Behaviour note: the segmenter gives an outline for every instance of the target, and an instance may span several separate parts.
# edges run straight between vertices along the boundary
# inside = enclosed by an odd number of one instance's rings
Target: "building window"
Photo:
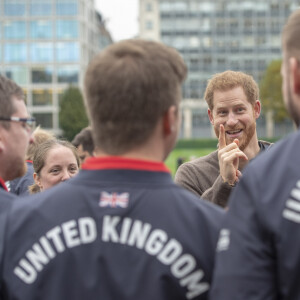
[[[4,0],[4,12],[6,16],[24,16],[26,11],[26,6],[25,1],[15,0]]]
[[[215,4],[208,1],[206,2],[202,2],[204,3],[199,4],[199,11],[207,13],[213,13],[211,12],[215,11]]]
[[[26,37],[26,23],[22,21],[12,21],[10,22],[6,22],[4,25],[4,37],[7,39],[25,39]]]
[[[58,66],[57,69],[57,81],[60,83],[78,83],[79,79],[79,70],[78,66]]]
[[[195,36],[191,36],[190,39],[190,47],[193,48],[198,48],[200,45],[200,41],[199,37]]]
[[[74,20],[58,20],[56,23],[56,32],[57,38],[61,39],[70,38],[77,38],[78,36],[78,22]]]
[[[44,67],[42,67],[32,68],[31,73],[31,77],[32,83],[52,83],[53,72],[53,68],[48,66]]]
[[[176,2],[172,3],[172,9],[173,7],[174,11],[177,11],[182,12],[187,10],[188,8],[188,3],[185,1],[174,1]]]
[[[56,48],[56,60],[59,62],[74,62],[79,61],[80,55],[79,47],[78,43],[72,42],[68,43],[57,43]]]
[[[21,85],[23,84],[27,84],[28,83],[27,68],[23,67],[15,66],[11,66],[13,67],[6,67],[5,72],[5,76],[13,80],[17,83]]]
[[[6,43],[4,47],[4,61],[7,62],[26,62],[27,60],[27,45],[24,43],[20,43],[10,44]]]
[[[151,12],[153,10],[152,5],[152,3],[151,2],[147,2],[146,5],[146,10],[147,12]]]
[[[35,43],[31,45],[31,61],[36,62],[49,62],[53,61],[53,44],[51,43]]]
[[[52,33],[52,21],[40,20],[36,20],[38,21],[31,21],[30,24],[30,34],[31,38],[36,39],[48,39],[52,38],[53,34]]]
[[[204,48],[210,48],[212,45],[212,41],[210,37],[204,37],[203,40],[203,44]]]
[[[77,15],[78,11],[78,5],[77,0],[56,0],[56,14],[59,15]]]
[[[52,90],[38,89],[34,89],[32,92],[32,104],[35,106],[39,106],[52,105]]]
[[[145,24],[146,31],[147,30],[152,30],[153,28],[153,22],[151,20],[147,20]]]
[[[52,0],[42,0],[44,1],[38,0],[31,0],[30,3],[30,15],[35,16],[48,16],[52,14]]]
[[[33,116],[36,120],[36,124],[41,126],[43,128],[52,128],[53,126],[53,120],[52,113],[34,113]]]

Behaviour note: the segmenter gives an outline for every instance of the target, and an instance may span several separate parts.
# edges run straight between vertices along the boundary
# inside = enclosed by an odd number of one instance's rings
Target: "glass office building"
[[[82,87],[83,77],[86,67],[91,58],[98,52],[103,42],[100,29],[103,25],[101,17],[95,10],[94,0],[0,0],[0,69],[1,73],[14,80],[23,87],[26,93],[27,104],[29,110],[43,128],[52,129],[59,134],[59,122],[58,118],[59,108],[59,102],[64,90],[70,85]]]
[[[300,7],[300,0],[250,0],[246,1],[237,0],[140,0],[140,37],[148,39],[157,40],[174,47],[181,53],[188,67],[189,73],[183,89],[183,98],[188,102],[198,99],[199,109],[193,108],[190,117],[192,124],[192,128],[209,126],[203,95],[209,78],[214,74],[228,69],[242,71],[254,76],[255,80],[259,82],[269,62],[275,59],[281,58],[281,30],[287,18],[293,10]],[[209,130],[205,133],[201,132],[202,136],[210,134]]]

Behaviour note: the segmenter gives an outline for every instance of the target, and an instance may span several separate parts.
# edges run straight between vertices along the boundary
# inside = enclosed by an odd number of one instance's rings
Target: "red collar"
[[[29,163],[33,164],[33,161],[31,160],[26,160],[27,163]]]
[[[0,184],[5,191],[6,189],[7,193],[8,191],[7,187],[3,179],[0,177]]]
[[[158,172],[163,172],[170,173],[169,169],[165,165],[164,163],[145,160],[127,158],[116,156],[110,156],[106,157],[94,157],[88,158],[84,164],[82,165],[82,169],[87,170],[94,170],[117,169],[121,169],[140,170]]]

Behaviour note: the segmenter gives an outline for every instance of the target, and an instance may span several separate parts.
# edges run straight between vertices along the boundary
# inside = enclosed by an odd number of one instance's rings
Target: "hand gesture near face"
[[[240,140],[236,139],[231,143],[226,146],[225,130],[223,125],[221,123],[219,133],[219,146],[218,155],[220,171],[220,174],[224,182],[226,182],[230,185],[234,185],[238,180],[240,176],[241,178],[241,173],[238,169],[239,165],[239,159],[249,160],[248,159],[244,152],[239,149],[239,141]]]

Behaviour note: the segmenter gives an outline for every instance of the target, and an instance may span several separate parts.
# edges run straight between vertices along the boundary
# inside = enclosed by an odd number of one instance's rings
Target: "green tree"
[[[260,83],[260,96],[262,104],[262,108],[264,113],[271,112],[272,115],[275,121],[282,121],[290,117],[287,112],[283,101],[282,92],[282,80],[280,72],[282,60],[273,60],[268,66],[266,70]]]
[[[88,126],[88,120],[83,101],[82,95],[80,91],[77,87],[70,86],[64,93],[61,100],[59,104],[60,107],[59,118],[60,127],[63,131],[63,135],[67,140],[71,141],[78,132],[85,127]]]

